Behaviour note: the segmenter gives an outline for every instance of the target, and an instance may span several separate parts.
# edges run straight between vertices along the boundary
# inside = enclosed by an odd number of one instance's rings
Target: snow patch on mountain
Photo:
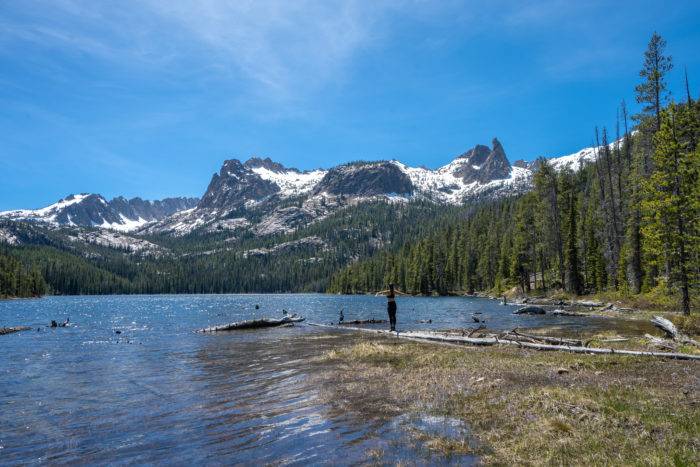
[[[579,170],[587,163],[595,162],[598,154],[604,147],[588,147],[571,154],[547,159],[548,161],[555,169],[560,170],[567,168],[575,171]],[[608,149],[612,151],[618,149],[622,150],[625,138],[624,136],[608,144]],[[634,137],[638,130],[634,130],[630,135]]]
[[[584,164],[586,163],[595,161],[596,157],[596,148],[591,147],[585,148],[575,153],[563,156],[548,159],[548,162],[557,170],[561,170],[568,168],[576,171],[581,169]]]
[[[130,254],[134,254],[156,256],[160,256],[167,251],[165,248],[143,239],[137,238],[106,230],[98,230],[96,231],[80,231],[73,235],[68,236],[68,239],[75,242],[81,242],[124,251]]]
[[[90,194],[84,193],[80,194],[70,195],[62,199],[57,202],[43,208],[35,209],[23,209],[0,212],[0,217],[10,218],[16,220],[27,220],[40,219],[49,222],[55,222],[58,214],[67,207],[80,203],[90,196]],[[104,199],[101,200],[105,203]]]
[[[328,171],[319,169],[305,172],[301,172],[294,170],[289,170],[279,171],[271,170],[265,167],[254,167],[251,170],[263,179],[274,183],[280,188],[279,195],[284,198],[304,194],[310,192],[317,185]]]
[[[465,160],[457,159],[435,170],[410,167],[394,159],[392,162],[408,175],[416,189],[417,196],[427,198],[437,202],[453,204],[459,204],[471,197],[495,190],[512,190],[517,191],[529,188],[532,173],[529,169],[520,167],[511,167],[510,174],[507,178],[492,180],[486,183],[476,181],[466,182],[458,175],[458,169],[469,162]],[[479,170],[478,166],[472,165],[473,170]]]
[[[5,243],[11,245],[18,245],[22,242],[9,230],[4,228],[0,228],[0,243]]]
[[[150,222],[147,220],[140,217],[135,220],[128,218],[122,214],[120,214],[121,222],[113,222],[111,223],[105,220],[102,224],[96,226],[103,229],[108,229],[123,232],[128,232],[136,230],[141,227]]]
[[[157,201],[147,201],[140,198],[133,198],[128,200],[122,197],[118,197],[108,202],[100,194],[83,194],[71,195],[55,203],[43,208],[32,210],[23,209],[19,210],[0,212],[0,218],[21,221],[30,221],[56,225],[92,227],[115,230],[125,232],[135,230],[150,222],[164,218],[183,209],[195,206],[198,200],[194,198],[168,198]]]
[[[242,254],[243,257],[256,256],[265,256],[270,254],[274,254],[282,252],[295,251],[303,249],[322,251],[327,250],[327,243],[317,236],[310,236],[295,240],[281,243],[269,248],[258,248],[244,251]]]

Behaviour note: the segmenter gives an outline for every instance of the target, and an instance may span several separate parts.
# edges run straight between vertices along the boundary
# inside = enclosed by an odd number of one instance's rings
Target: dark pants
[[[395,331],[396,323],[396,315],[397,307],[396,302],[388,302],[388,307],[387,309],[389,317],[390,323],[390,327],[391,331]]]

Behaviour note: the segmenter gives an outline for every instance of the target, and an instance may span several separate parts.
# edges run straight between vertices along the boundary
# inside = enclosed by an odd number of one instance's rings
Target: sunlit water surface
[[[310,377],[315,367],[309,362],[334,346],[346,344],[354,337],[348,332],[340,339],[304,339],[312,334],[329,332],[303,324],[288,328],[206,334],[192,332],[200,327],[263,316],[281,317],[283,309],[304,315],[309,322],[335,322],[342,307],[346,320],[385,318],[385,298],[365,296],[293,295],[181,295],[155,296],[52,297],[36,300],[0,301],[0,326],[31,325],[34,330],[0,336],[0,465],[35,463],[73,463],[116,464],[151,463],[201,464],[260,463],[303,464],[354,464],[373,460],[367,454],[380,449],[383,462],[434,463],[471,463],[471,458],[441,458],[416,445],[405,432],[407,419],[387,420],[331,410],[319,397]],[[472,315],[477,311],[491,329],[553,325],[569,330],[610,325],[605,320],[577,317],[512,315],[515,307],[484,299],[459,297],[441,298],[399,297],[399,329],[439,329],[474,326]],[[419,430],[428,425],[448,436],[467,429],[454,426],[454,421],[437,423],[431,418],[416,421]],[[52,329],[47,327],[51,320],[62,321],[70,317],[71,327]]]

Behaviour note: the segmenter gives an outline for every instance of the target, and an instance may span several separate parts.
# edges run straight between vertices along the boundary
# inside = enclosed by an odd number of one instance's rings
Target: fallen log
[[[388,322],[387,320],[381,319],[368,319],[366,320],[362,320],[344,321],[337,324],[342,325],[346,325],[371,324],[383,324]]]
[[[8,334],[23,331],[33,329],[29,326],[15,326],[13,327],[0,327],[0,335]]]
[[[659,348],[666,349],[673,351],[677,351],[677,347],[674,342],[669,340],[650,335],[651,334],[645,334],[645,338],[649,340],[651,344]]]
[[[203,333],[238,330],[263,328],[280,326],[303,321],[305,320],[302,316],[293,315],[277,319],[273,318],[265,318],[248,320],[210,327],[201,329],[197,331]]]
[[[533,340],[537,340],[542,342],[552,344],[567,345],[582,346],[582,341],[577,339],[573,339],[557,337],[544,336],[522,333],[515,329],[507,333],[513,335],[517,337],[521,337]]]
[[[669,320],[665,318],[658,316],[654,316],[651,320],[652,324],[661,329],[671,338],[676,339],[680,334],[676,326]]]
[[[679,353],[623,350],[607,348],[598,348],[564,345],[541,344],[503,339],[495,337],[474,338],[470,337],[440,335],[423,331],[411,331],[405,332],[360,328],[342,327],[317,323],[308,323],[313,326],[349,330],[394,336],[398,338],[406,338],[414,340],[435,341],[448,343],[467,344],[481,346],[508,345],[544,351],[563,351],[584,354],[597,354],[620,355],[667,358],[683,360],[693,360],[700,361],[700,355],[696,355]]]
[[[583,313],[576,312],[559,309],[555,309],[555,310],[548,312],[548,314],[560,315],[565,316],[576,316],[580,317],[591,316],[591,315]]]
[[[680,332],[674,324],[669,320],[665,318],[658,316],[654,316],[651,320],[652,324],[661,329],[670,337],[674,340],[678,342],[695,346],[700,348],[700,343],[687,336]]]

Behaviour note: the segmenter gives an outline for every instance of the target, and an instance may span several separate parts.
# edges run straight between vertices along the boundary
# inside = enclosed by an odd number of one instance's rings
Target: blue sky
[[[502,142],[511,161],[570,153],[591,144],[594,126],[613,126],[617,104],[624,98],[635,111],[634,90],[646,43],[655,29],[665,37],[676,66],[669,80],[674,95],[682,96],[683,67],[687,67],[695,96],[700,84],[700,2],[459,1],[306,0],[286,1],[141,0],[137,1],[24,0],[0,2],[0,210],[44,206],[70,193],[89,192],[150,198],[184,195],[200,196],[224,159],[263,156],[303,169],[331,166],[348,160],[397,158],[411,165],[441,166],[476,143],[488,144],[495,135]]]

